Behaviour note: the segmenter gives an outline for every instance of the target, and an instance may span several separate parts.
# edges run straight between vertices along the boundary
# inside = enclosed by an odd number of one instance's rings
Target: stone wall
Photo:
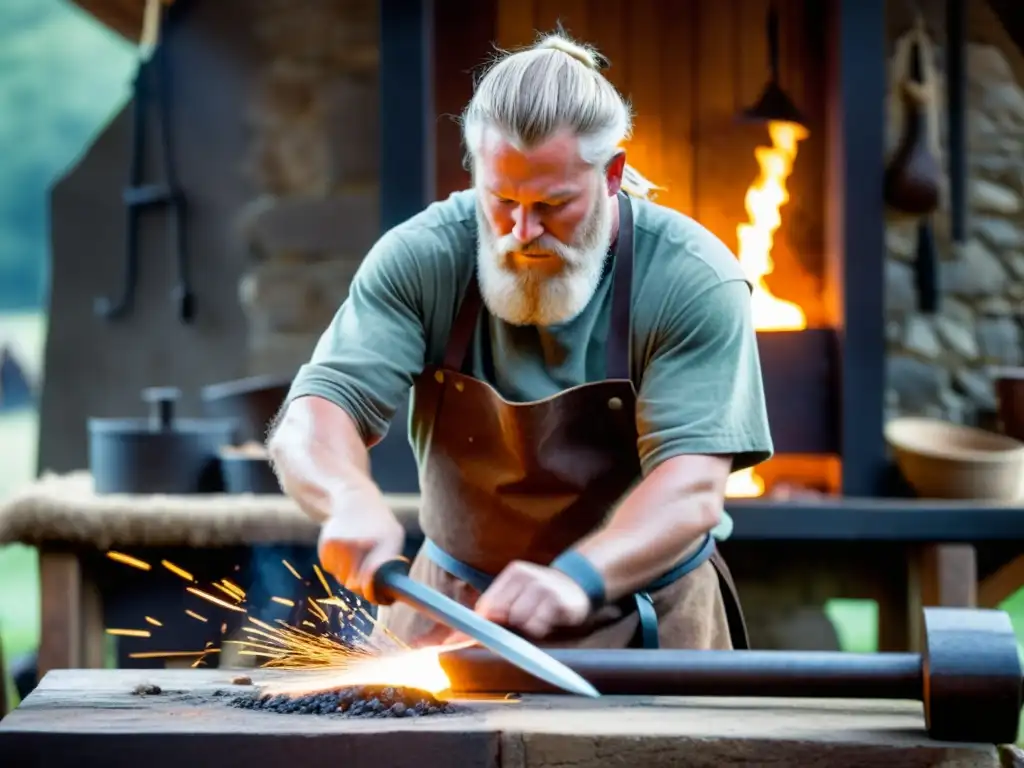
[[[1015,74],[1010,58],[1022,55],[1015,47],[974,41],[968,45],[968,163],[969,239],[959,247],[950,242],[948,188],[940,211],[934,216],[936,243],[940,259],[941,306],[937,315],[918,312],[914,273],[916,223],[892,219],[887,228],[886,303],[889,358],[887,401],[890,415],[927,415],[967,424],[987,423],[995,404],[990,369],[999,365],[1024,365],[1024,117],[1024,85]],[[941,36],[936,37],[940,105],[943,97]],[[942,156],[945,165],[945,106],[940,109]],[[889,125],[889,140],[898,141],[899,125]]]
[[[307,360],[315,342],[343,300],[356,267],[378,235],[378,4],[372,0],[322,0],[314,3],[289,0],[256,0],[252,5],[253,32],[260,49],[260,68],[247,119],[249,139],[243,171],[254,186],[253,200],[238,214],[237,225],[247,258],[238,294],[249,325],[249,373],[290,373]]]

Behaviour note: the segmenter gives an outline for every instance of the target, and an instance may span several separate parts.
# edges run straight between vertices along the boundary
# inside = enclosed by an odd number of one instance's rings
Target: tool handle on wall
[[[915,278],[918,300],[918,308],[922,313],[933,314],[939,310],[940,295],[938,271],[939,267],[938,258],[933,228],[930,218],[925,217],[918,221],[918,235],[915,269]]]

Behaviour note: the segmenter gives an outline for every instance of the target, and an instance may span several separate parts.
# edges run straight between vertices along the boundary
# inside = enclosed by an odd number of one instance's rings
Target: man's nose
[[[543,234],[543,228],[540,222],[539,217],[526,206],[518,206],[514,219],[513,235],[521,243],[531,243]]]

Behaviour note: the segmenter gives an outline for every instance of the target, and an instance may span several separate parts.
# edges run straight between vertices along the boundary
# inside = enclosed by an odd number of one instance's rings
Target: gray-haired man
[[[309,515],[323,522],[319,553],[324,565],[348,587],[364,594],[375,566],[402,551],[403,533],[369,474],[367,448],[381,438],[404,394],[414,388],[410,436],[420,466],[424,544],[411,574],[491,618],[551,645],[723,648],[746,646],[746,634],[736,593],[710,532],[720,522],[727,475],[767,459],[772,452],[750,303],[750,287],[732,253],[706,229],[678,212],[647,202],[647,182],[627,164],[621,145],[631,132],[630,108],[600,72],[595,51],[554,34],[491,65],[462,119],[475,184],[386,233],[367,256],[340,311],[296,379],[269,446],[284,488]],[[440,642],[445,630],[407,607],[397,605],[383,613],[388,629],[412,644]]]

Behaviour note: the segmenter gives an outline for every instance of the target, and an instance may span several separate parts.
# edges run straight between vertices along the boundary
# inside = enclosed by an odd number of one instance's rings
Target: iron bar
[[[911,653],[865,654],[838,652],[648,650],[596,649],[549,650],[551,655],[594,685],[601,694],[612,695],[713,696],[811,698],[836,698],[922,700],[923,678],[920,655]],[[470,694],[555,693],[557,689],[527,674],[483,648],[469,648],[442,654],[441,662],[452,683],[453,691]]]

